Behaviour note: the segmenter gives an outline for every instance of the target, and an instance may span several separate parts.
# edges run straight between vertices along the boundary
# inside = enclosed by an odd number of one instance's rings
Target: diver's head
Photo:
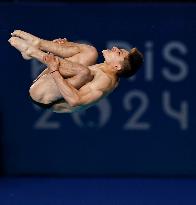
[[[139,52],[137,48],[132,48],[129,53],[128,51],[124,49],[120,49],[116,47],[114,47],[110,50],[108,49],[102,51],[104,57],[107,64],[111,65],[112,68],[115,69],[116,73],[119,77],[130,77],[135,74],[143,62],[143,55]]]

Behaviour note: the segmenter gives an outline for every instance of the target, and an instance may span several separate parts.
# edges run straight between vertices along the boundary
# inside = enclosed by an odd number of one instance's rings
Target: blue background
[[[2,205],[16,205],[20,204],[23,205],[27,204],[32,205],[36,204],[39,205],[49,205],[53,204],[58,205],[66,204],[75,205],[89,205],[93,204],[98,205],[100,204],[105,205],[109,204],[116,205],[127,205],[131,204],[136,205],[166,205],[164,204],[173,205],[195,205],[195,197],[196,191],[195,180],[191,179],[139,179],[126,179],[112,179],[98,178],[92,179],[80,178],[74,179],[66,178],[45,178],[41,177],[21,178],[19,177],[15,178],[0,178],[0,191],[1,195],[0,200]]]
[[[191,4],[80,4],[0,4],[1,75],[0,88],[2,123],[2,152],[4,172],[9,175],[25,174],[30,175],[45,175],[120,176],[134,175],[149,176],[161,176],[196,175],[196,121],[195,117],[196,111],[195,106],[195,60],[196,6]],[[100,55],[98,62],[103,61],[101,50],[114,45],[129,48],[136,46],[144,55],[144,65],[133,79],[122,79],[120,85],[112,94],[95,106],[84,112],[76,114],[58,114],[40,109],[32,104],[28,97],[28,90],[36,74],[44,67],[34,60],[25,62],[20,53],[10,46],[7,41],[13,29],[20,29],[49,40],[65,37],[72,41],[78,41],[89,42],[97,48]],[[168,71],[172,79],[165,76]],[[184,76],[176,78],[181,72]],[[169,96],[169,103],[165,102]],[[174,115],[174,109],[178,114]],[[176,119],[180,114],[180,120]]]

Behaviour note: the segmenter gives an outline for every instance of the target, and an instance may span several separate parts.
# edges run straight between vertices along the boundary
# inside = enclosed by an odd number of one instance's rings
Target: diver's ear
[[[115,64],[115,69],[117,70],[121,70],[122,66],[118,63],[119,64]]]

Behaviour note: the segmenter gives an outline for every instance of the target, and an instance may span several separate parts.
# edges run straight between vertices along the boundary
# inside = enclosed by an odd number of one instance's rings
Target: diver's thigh
[[[37,101],[45,104],[50,103],[62,97],[53,79],[50,75],[44,75],[31,85],[30,90],[29,88],[29,93],[32,98]]]

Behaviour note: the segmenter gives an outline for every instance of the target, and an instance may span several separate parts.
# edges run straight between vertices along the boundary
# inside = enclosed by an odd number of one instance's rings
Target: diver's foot
[[[19,51],[20,51],[24,59],[28,60],[32,58],[31,55],[31,54],[37,50],[35,47],[33,47],[30,45],[24,40],[18,37],[12,37],[8,40],[9,42],[9,43]]]
[[[41,47],[40,46],[41,39],[29,33],[25,32],[21,30],[16,30],[12,33],[10,34],[14,37],[22,38],[20,39],[27,41],[28,44],[37,48]]]

